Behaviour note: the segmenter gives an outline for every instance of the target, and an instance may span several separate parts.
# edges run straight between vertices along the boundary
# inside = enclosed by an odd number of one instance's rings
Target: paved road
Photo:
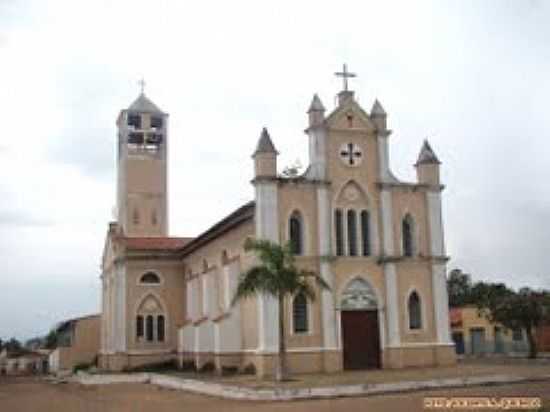
[[[275,412],[298,411],[324,412],[341,411],[349,412],[356,411],[403,411],[410,412],[423,410],[423,397],[428,396],[486,396],[491,397],[514,396],[540,396],[547,399],[546,405],[550,406],[550,382],[435,391],[376,397],[290,402],[248,402],[223,400],[155,387],[150,385],[126,384],[95,387],[84,387],[73,384],[61,384],[55,385],[35,380],[23,379],[0,379],[0,412],[74,412],[78,411],[93,412],[183,412],[212,412],[216,411],[241,412]]]

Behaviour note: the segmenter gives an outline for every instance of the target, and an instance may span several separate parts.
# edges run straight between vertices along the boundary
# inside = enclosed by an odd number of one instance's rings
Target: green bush
[[[73,373],[75,373],[79,371],[87,371],[92,365],[88,363],[77,363],[73,368]]]
[[[214,372],[215,370],[215,366],[213,362],[206,362],[199,370],[199,372],[203,373],[207,373]]]
[[[153,372],[168,371],[177,370],[177,364],[175,360],[167,360],[167,361],[152,363],[147,364],[129,368],[126,370],[129,372]]]
[[[243,368],[242,373],[242,374],[247,375],[255,375],[256,373],[256,368],[254,364],[253,363],[249,363],[246,367]]]

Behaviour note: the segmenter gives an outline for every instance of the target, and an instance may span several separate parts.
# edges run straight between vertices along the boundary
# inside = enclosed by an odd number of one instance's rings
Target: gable
[[[343,129],[364,130],[368,132],[376,131],[376,127],[367,114],[354,99],[349,99],[338,107],[327,117],[326,122],[328,129]]]

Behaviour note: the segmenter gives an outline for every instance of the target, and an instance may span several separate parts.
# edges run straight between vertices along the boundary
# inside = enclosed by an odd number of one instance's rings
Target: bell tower
[[[125,236],[132,237],[162,237],[168,235],[167,197],[167,130],[168,114],[163,112],[150,100],[144,94],[142,81],[142,91],[136,100],[126,110],[121,110],[117,122],[118,131],[117,186],[117,220]]]

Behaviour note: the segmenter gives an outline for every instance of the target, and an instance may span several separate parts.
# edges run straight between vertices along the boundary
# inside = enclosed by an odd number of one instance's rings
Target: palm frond
[[[273,274],[263,266],[254,266],[242,274],[240,276],[239,282],[232,301],[232,305],[235,305],[238,300],[254,296],[259,293],[266,293],[273,294]]]

